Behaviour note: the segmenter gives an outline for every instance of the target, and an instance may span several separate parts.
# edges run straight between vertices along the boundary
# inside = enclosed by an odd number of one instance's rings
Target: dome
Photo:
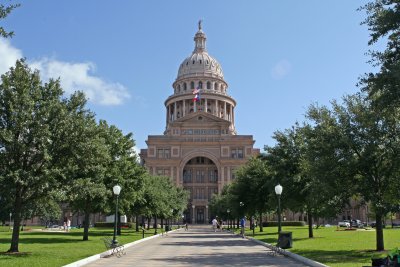
[[[209,55],[206,50],[206,37],[205,33],[201,30],[201,22],[199,22],[199,29],[194,38],[195,44],[195,48],[191,55],[184,60],[180,65],[177,77],[177,79],[189,77],[204,76],[214,77],[218,78],[223,79],[223,72],[221,66],[216,59]]]
[[[185,59],[181,64],[179,68],[177,79],[181,78],[197,76],[209,76],[218,78],[223,79],[223,72],[221,67],[217,60],[209,55],[206,51],[198,53],[194,53],[190,56]]]

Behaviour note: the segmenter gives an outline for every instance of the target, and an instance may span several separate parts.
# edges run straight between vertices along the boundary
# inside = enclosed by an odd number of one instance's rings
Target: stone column
[[[177,118],[177,109],[176,100],[174,103],[174,112],[173,117],[175,121]]]
[[[182,116],[185,116],[186,114],[186,103],[185,105],[186,101],[184,98],[183,103],[183,109]]]
[[[226,105],[226,101],[224,101],[224,115],[223,119],[227,120],[225,119],[227,119],[227,115],[226,111],[227,111]]]
[[[233,106],[234,105],[230,104],[230,121],[233,122]]]

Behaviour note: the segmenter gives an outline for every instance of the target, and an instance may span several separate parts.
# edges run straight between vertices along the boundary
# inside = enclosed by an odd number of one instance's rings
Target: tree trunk
[[[161,222],[161,228],[165,227],[164,226],[164,222],[163,218],[159,219],[161,220],[160,224]]]
[[[135,231],[138,232],[139,232],[139,217],[137,214],[135,217],[135,225],[136,223],[135,227]]]
[[[312,219],[312,214],[309,212],[307,212],[308,220],[308,226],[309,238],[313,238],[313,234]]]
[[[90,213],[88,211],[84,211],[84,226],[83,241],[88,241],[88,235],[89,227]]]
[[[383,226],[382,222],[383,216],[380,214],[376,214],[376,245],[377,251],[383,251],[384,249],[384,241],[383,230]]]
[[[151,229],[150,228],[151,219],[149,218],[147,218],[147,230]]]
[[[154,217],[154,226],[155,232],[154,233],[156,236],[157,232],[157,228],[158,230],[157,223],[157,217]]]
[[[262,232],[263,232],[263,226],[262,213],[260,213],[259,224],[259,231]]]
[[[16,198],[14,204],[14,208],[13,213],[14,211],[13,217],[14,215],[12,238],[10,248],[7,252],[19,252],[19,236],[20,232],[21,212],[21,206],[22,208],[21,201],[22,201],[20,196],[19,195],[19,191],[17,188]]]

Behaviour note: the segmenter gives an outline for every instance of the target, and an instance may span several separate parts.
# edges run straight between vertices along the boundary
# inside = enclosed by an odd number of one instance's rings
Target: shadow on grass
[[[298,254],[304,257],[309,258],[316,261],[327,264],[331,264],[350,263],[348,262],[357,263],[370,263],[371,256],[371,252],[367,251],[347,250],[337,250],[333,251],[325,250],[305,250],[291,249],[290,251],[294,253]]]

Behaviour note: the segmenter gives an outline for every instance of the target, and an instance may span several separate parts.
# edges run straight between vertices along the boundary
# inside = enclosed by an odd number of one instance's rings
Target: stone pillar
[[[223,119],[227,120],[225,119],[227,119],[227,115],[226,110],[227,112],[226,103],[224,100],[224,115]]]
[[[215,103],[215,114],[214,115],[218,117],[219,117],[218,106],[218,101],[216,98]]]
[[[204,99],[205,103],[205,110],[203,110],[207,113],[208,106],[207,102],[207,98]]]
[[[183,103],[183,107],[182,116],[185,116],[186,114],[186,104],[185,106],[186,101],[184,98]]]
[[[174,103],[174,112],[173,117],[175,121],[177,118],[177,106],[175,101]]]
[[[170,114],[170,105],[168,105],[167,108],[167,125],[170,120],[170,116],[169,118]]]
[[[233,122],[233,106],[231,103],[230,108],[230,121]]]

